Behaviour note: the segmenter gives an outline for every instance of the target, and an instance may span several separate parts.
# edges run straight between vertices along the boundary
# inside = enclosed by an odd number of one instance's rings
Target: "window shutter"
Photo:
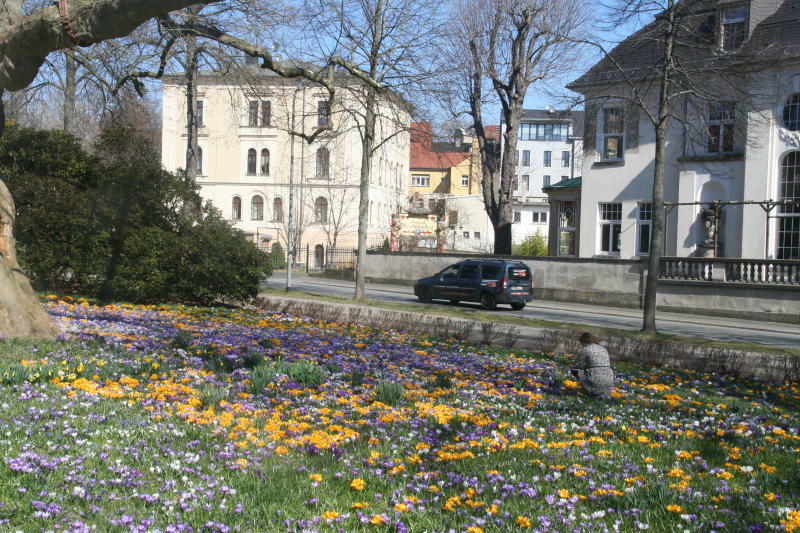
[[[639,106],[631,102],[626,106],[625,113],[625,132],[626,138],[625,151],[633,153],[638,153],[639,141]]]
[[[585,107],[584,126],[583,149],[584,153],[588,155],[596,153],[597,117],[598,107],[596,102],[592,101],[587,101]]]

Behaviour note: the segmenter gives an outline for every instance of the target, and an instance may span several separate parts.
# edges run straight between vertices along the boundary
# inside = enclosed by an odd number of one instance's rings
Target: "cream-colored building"
[[[357,241],[361,158],[361,137],[356,123],[362,107],[347,87],[338,88],[331,115],[332,130],[322,134],[311,143],[289,133],[290,129],[308,134],[326,119],[327,90],[300,79],[284,79],[265,70],[249,67],[246,82],[232,83],[231,78],[202,73],[198,78],[197,100],[199,160],[197,181],[203,198],[212,202],[235,226],[248,234],[265,250],[278,241],[286,250],[289,207],[291,197],[295,247],[354,247]],[[391,215],[405,205],[408,186],[409,138],[408,134],[409,116],[401,102],[385,100],[380,105],[375,152],[372,158],[368,244],[379,243],[390,234]],[[182,75],[163,79],[162,162],[171,171],[185,166],[187,141],[186,92]]]

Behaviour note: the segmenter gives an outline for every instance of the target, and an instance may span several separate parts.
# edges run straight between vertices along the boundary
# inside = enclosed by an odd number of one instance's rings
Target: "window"
[[[318,119],[318,126],[328,126],[329,121],[328,120],[328,101],[318,101],[317,109]]]
[[[800,259],[800,208],[796,205],[781,205],[778,212],[777,259]],[[781,167],[780,200],[800,200],[800,151],[791,151],[784,156]]]
[[[552,163],[552,152],[550,151],[544,151],[544,161],[543,166],[546,167],[551,167]]]
[[[329,150],[325,147],[321,147],[317,150],[316,157],[316,176],[319,178],[323,178],[327,179],[329,176],[329,163],[330,155]]]
[[[621,224],[621,218],[622,210],[621,203],[598,203],[600,214],[600,251],[605,253],[614,254],[618,254],[620,250]]]
[[[232,200],[232,204],[231,219],[234,220],[241,220],[241,199],[235,196]]]
[[[539,222],[544,223],[546,223],[548,219],[548,213],[546,212],[541,212],[540,214],[540,218]]]
[[[428,187],[430,183],[430,177],[427,175],[412,175],[412,187]]]
[[[468,187],[469,185],[469,176],[467,175],[462,175],[461,179],[461,183],[462,187]]]
[[[464,264],[461,269],[460,277],[464,279],[474,279],[478,278],[479,273],[480,265],[468,264]]]
[[[638,255],[649,255],[651,242],[652,230],[652,203],[639,203],[638,226]]]
[[[521,124],[518,131],[518,139],[523,140],[552,141],[567,141],[569,134],[569,124]]]
[[[722,13],[721,44],[722,49],[728,51],[737,50],[743,43],[747,36],[747,28],[746,24],[747,12],[747,7],[735,7],[737,8],[725,9]]]
[[[261,154],[261,158],[260,171],[261,175],[269,175],[270,171],[269,165],[270,161],[270,154],[268,149],[262,149]]]
[[[576,256],[576,232],[577,210],[576,202],[572,201],[561,201],[559,207],[559,212],[558,255],[563,256]]]
[[[195,118],[197,126],[200,127],[204,126],[204,102],[201,100],[196,100],[196,105]]]
[[[315,222],[326,223],[328,220],[328,201],[323,197],[318,197],[315,201],[314,208]]]
[[[734,150],[734,138],[735,108],[733,104],[720,103],[711,105],[709,109],[708,120],[708,140],[707,151],[710,153],[717,153],[730,152]]]
[[[522,166],[526,167],[530,166],[530,150],[523,150],[522,155]]]
[[[198,146],[196,155],[197,171],[197,175],[203,175],[203,152],[201,147],[199,147]]]
[[[261,127],[271,127],[271,101],[261,101]]]
[[[264,204],[263,198],[259,195],[254,195],[251,201],[251,220],[263,220],[263,216]]]
[[[520,165],[520,152],[521,151],[517,150],[515,152],[515,165],[518,166]]]
[[[539,221],[539,213],[537,212],[533,212],[532,215],[532,222],[534,223],[538,223]]]
[[[248,126],[253,127],[258,127],[258,122],[259,102],[257,101],[250,101],[248,105]]]
[[[463,238],[469,238],[470,232],[468,231],[464,231],[463,234]]]
[[[570,155],[570,151],[562,151],[562,167],[569,167],[570,165],[570,159],[571,159]]]
[[[544,175],[543,178],[543,188],[546,188],[550,186],[551,182],[551,176],[549,175]]]
[[[607,160],[619,160],[623,159],[623,146],[624,142],[623,123],[623,111],[622,107],[610,107],[603,109],[602,150],[602,159]]]
[[[481,233],[479,232],[474,232],[473,235],[475,239],[480,239],[481,237]]]
[[[521,191],[528,191],[529,189],[530,178],[529,175],[524,175],[522,176],[521,185]]]
[[[513,215],[513,222],[516,223],[517,223],[521,222],[521,214],[519,211],[515,211]]]
[[[256,150],[252,148],[248,150],[247,161],[247,175],[256,175]]]
[[[800,131],[800,93],[796,93],[789,98],[783,109],[783,123],[785,128],[792,131]]]
[[[277,197],[273,199],[273,222],[283,222],[284,218],[283,207],[283,203],[281,198]]]

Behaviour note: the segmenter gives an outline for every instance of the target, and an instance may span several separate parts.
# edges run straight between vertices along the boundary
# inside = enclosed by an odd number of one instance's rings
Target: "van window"
[[[483,265],[482,276],[483,279],[497,279],[499,276],[501,266],[497,265]]]
[[[461,273],[461,279],[474,279],[478,277],[479,265],[467,264],[462,266]]]
[[[509,272],[509,278],[513,280],[530,280],[530,272],[528,268],[524,266],[510,266],[508,270]]]

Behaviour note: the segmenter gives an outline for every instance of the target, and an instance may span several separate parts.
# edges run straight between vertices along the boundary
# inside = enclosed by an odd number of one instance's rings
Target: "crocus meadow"
[[[618,381],[611,402],[586,397],[565,375],[574,356],[501,351],[414,334],[319,322],[300,317],[247,310],[177,306],[93,306],[86,301],[52,300],[47,308],[66,333],[57,341],[0,341],[0,473],[0,531],[198,532],[371,531],[413,532],[590,531],[800,531],[800,388],[797,383],[766,384],[666,368],[616,366]]]

